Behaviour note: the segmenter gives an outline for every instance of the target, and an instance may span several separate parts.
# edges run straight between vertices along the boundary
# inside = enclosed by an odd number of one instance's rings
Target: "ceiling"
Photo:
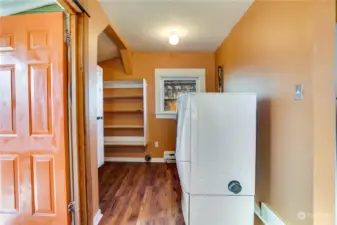
[[[51,4],[55,3],[55,0],[0,0],[0,16],[4,16],[13,14],[21,12],[32,9]]]
[[[254,0],[100,0],[101,5],[109,17],[111,22],[123,38],[133,51],[215,51],[221,43],[227,36],[235,25],[248,9]],[[180,36],[180,43],[176,46],[169,45],[168,38],[173,31]]]
[[[254,0],[100,0],[103,8],[122,37],[133,51],[215,51],[231,30],[250,6]],[[55,3],[55,0],[0,0],[0,16],[8,15],[36,8],[50,4]],[[103,33],[98,37],[98,62],[120,56],[118,50],[113,42]],[[168,45],[168,37],[173,32],[177,33],[180,38],[180,43],[176,46]]]

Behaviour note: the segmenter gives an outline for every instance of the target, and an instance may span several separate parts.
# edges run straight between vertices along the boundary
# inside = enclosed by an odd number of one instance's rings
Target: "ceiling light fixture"
[[[171,34],[169,37],[169,43],[172,45],[177,45],[179,42],[179,36],[176,34]]]

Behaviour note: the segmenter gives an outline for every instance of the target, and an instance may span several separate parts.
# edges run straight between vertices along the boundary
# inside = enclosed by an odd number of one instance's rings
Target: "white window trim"
[[[196,82],[197,86],[197,91],[201,92],[205,92],[206,91],[205,80],[206,73],[205,69],[155,69],[155,114],[156,118],[161,119],[175,119],[176,117],[176,112],[165,112],[161,109],[163,109],[163,93],[164,95],[162,81],[165,79],[194,79],[198,82]]]

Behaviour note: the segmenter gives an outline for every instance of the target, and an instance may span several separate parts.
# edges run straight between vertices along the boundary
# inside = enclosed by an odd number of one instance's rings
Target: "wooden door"
[[[101,67],[97,66],[97,143],[98,147],[97,150],[98,156],[97,154],[98,163],[98,167],[102,166],[104,163],[104,134],[103,107],[103,71]]]
[[[68,179],[67,116],[66,112],[67,101],[65,63],[65,46],[63,37],[64,21],[62,12],[54,13],[0,17],[0,224],[13,225],[22,224],[47,225],[69,225],[69,216],[67,210],[69,187]]]

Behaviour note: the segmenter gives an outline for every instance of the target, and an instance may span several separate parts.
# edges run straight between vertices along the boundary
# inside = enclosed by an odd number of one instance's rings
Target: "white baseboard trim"
[[[160,163],[164,163],[165,162],[164,158],[153,158],[152,157],[151,162]]]
[[[96,214],[93,219],[93,225],[98,225],[100,221],[103,216],[103,213],[102,215],[100,208],[96,213]]]
[[[144,157],[105,157],[105,161],[108,162],[146,162],[146,161]],[[165,163],[164,158],[152,158],[150,162],[155,163]]]
[[[262,218],[266,221],[268,225],[285,225],[285,224],[279,217],[279,216],[268,207],[267,204],[263,203],[261,203],[261,214]]]
[[[254,210],[255,214],[260,220],[264,225],[285,225],[285,223],[264,203],[261,203],[261,207],[257,204],[259,203],[255,203]]]
[[[104,166],[104,162],[98,164],[98,168],[100,168],[103,164]]]
[[[254,212],[255,214],[264,225],[268,225],[267,223],[262,217],[261,213],[261,209],[259,205],[257,205],[259,204],[255,202],[254,208]]]

